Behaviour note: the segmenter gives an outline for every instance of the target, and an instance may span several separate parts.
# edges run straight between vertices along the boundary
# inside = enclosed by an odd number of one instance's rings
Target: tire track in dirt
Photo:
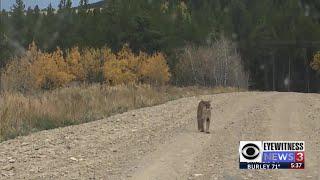
[[[265,107],[275,98],[280,94],[275,92],[269,93],[257,94],[246,99],[245,102],[240,102],[240,108],[238,104],[225,109],[229,112],[220,114],[220,121],[216,123],[216,135],[212,137],[203,154],[198,157],[193,169],[189,174],[189,179],[251,179],[254,177],[259,177],[263,179],[270,177],[265,172],[261,171],[249,172],[250,171],[239,170],[239,158],[238,151],[239,141],[244,140],[252,141],[261,140],[268,135],[267,120],[265,113]],[[196,178],[193,174],[204,174]]]
[[[142,160],[141,164],[146,164],[134,174],[132,179],[141,180],[146,179],[184,179],[191,178],[188,174],[191,169],[195,168],[194,165],[198,163],[195,159],[207,150],[207,148],[212,148],[212,144],[208,145],[213,139],[218,140],[217,143],[225,144],[226,141],[223,142],[223,136],[229,136],[225,133],[227,127],[231,124],[238,125],[237,118],[238,118],[259,101],[270,97],[270,95],[256,93],[254,98],[250,98],[250,96],[239,95],[236,99],[231,99],[227,101],[222,105],[221,102],[216,102],[211,98],[214,109],[213,113],[212,134],[209,135],[197,132],[195,125],[189,126],[188,131],[175,137],[173,141],[158,147],[158,150],[150,156]],[[238,141],[233,145],[238,146]],[[194,123],[196,117],[192,117]],[[237,156],[237,150],[233,153]],[[212,157],[205,157],[206,159],[210,159]],[[219,140],[215,137],[220,137],[220,140]],[[198,172],[202,174],[202,171]]]
[[[313,134],[317,132],[312,130],[313,128],[320,127],[319,122],[317,123],[309,116],[317,112],[313,107],[317,103],[313,103],[307,96],[311,96],[306,94],[292,93],[283,93],[281,97],[275,100],[272,107],[269,109],[268,114],[271,121],[272,131],[270,139],[277,140],[305,141],[306,147],[305,151],[306,155],[305,166],[306,164],[305,170],[300,170],[296,171],[290,170],[279,170],[277,175],[279,179],[283,180],[288,179],[319,179],[319,172],[315,170],[319,167],[319,153],[320,151],[316,152],[319,147],[319,136],[317,137]]]
[[[195,169],[189,173],[189,179],[271,179],[310,179],[315,180],[320,179],[319,172],[319,163],[320,159],[319,146],[320,138],[319,134],[320,126],[320,106],[319,102],[320,96],[313,94],[285,93],[277,93],[266,98],[257,99],[257,102],[245,111],[244,111],[239,119],[240,124],[234,123],[235,127],[230,126],[226,128],[226,132],[221,131],[220,133],[223,137],[227,137],[226,134],[230,134],[231,138],[225,138],[219,143],[215,143],[220,140],[214,137],[211,145],[215,150],[210,149],[201,156],[199,161],[195,164]],[[301,170],[239,170],[238,165],[237,142],[241,140],[302,140],[306,142],[306,170]],[[217,144],[223,144],[227,148],[221,153],[223,145],[217,146]],[[194,174],[203,174],[203,176],[196,177],[192,176]],[[215,160],[208,160],[208,157],[213,157]]]

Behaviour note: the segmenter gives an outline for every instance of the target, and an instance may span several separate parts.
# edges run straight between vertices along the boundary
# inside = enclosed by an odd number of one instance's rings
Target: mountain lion
[[[204,123],[206,123],[206,133],[210,133],[209,130],[210,123],[211,117],[211,106],[210,101],[205,101],[201,100],[199,103],[198,107],[197,114],[198,130],[201,132],[204,132]]]

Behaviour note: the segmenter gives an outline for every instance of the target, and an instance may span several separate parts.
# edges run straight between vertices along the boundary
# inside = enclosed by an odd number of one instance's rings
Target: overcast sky
[[[41,8],[40,9],[46,8],[50,2],[54,8],[57,8],[58,4],[59,4],[60,0],[23,0],[26,6],[26,8],[30,6],[33,7],[36,5],[37,5]],[[0,9],[4,9],[9,10],[15,2],[17,0],[0,0],[0,4],[1,8]],[[72,0],[72,4],[73,6],[77,6],[78,5],[80,0]],[[89,3],[92,3],[100,1],[101,0],[89,0]]]

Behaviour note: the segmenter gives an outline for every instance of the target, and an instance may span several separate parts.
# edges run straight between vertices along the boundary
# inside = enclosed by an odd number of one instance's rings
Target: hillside
[[[98,2],[92,3],[89,4],[89,8],[99,8],[104,6],[108,3],[107,2],[106,0],[103,0]]]

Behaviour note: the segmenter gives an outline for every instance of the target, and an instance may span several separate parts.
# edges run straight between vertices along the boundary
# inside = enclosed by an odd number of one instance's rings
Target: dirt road
[[[161,180],[180,179],[263,179],[267,178],[278,179],[320,179],[320,95],[314,94],[284,93],[272,92],[246,92],[242,93],[232,93],[179,99],[162,105],[135,110],[102,120],[80,125],[36,133],[31,135],[0,143],[0,179],[127,179],[148,180],[157,179]],[[239,170],[238,155],[239,140],[300,140],[306,142],[306,170]],[[212,100],[213,111],[212,115],[213,121],[210,134],[199,133],[196,129],[196,110],[197,104],[200,99]]]

